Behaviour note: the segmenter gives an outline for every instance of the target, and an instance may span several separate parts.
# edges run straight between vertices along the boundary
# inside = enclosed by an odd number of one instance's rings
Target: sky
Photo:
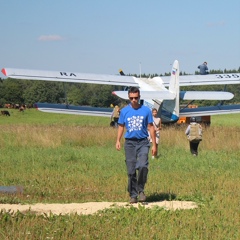
[[[188,73],[193,73],[197,70],[197,66],[207,60],[209,70],[239,69],[240,65],[240,0],[203,0],[199,1],[189,0],[84,0],[0,0],[0,25],[1,29],[0,42],[0,68],[18,68],[42,70],[65,71],[80,73],[118,74],[120,68],[127,74],[163,74],[171,71],[171,65],[176,58],[179,62],[181,71]],[[5,77],[0,73],[1,78]]]

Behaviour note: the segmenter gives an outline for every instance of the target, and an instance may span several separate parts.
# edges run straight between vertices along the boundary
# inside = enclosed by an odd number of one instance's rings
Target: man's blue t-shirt
[[[129,105],[125,107],[121,110],[120,115],[118,122],[120,124],[126,125],[125,126],[127,130],[125,134],[125,138],[130,138],[130,139],[134,138],[141,139],[148,137],[148,130],[147,128],[149,123],[153,123],[153,119],[151,111],[148,107],[142,105],[137,109],[132,108],[132,107],[129,103]]]

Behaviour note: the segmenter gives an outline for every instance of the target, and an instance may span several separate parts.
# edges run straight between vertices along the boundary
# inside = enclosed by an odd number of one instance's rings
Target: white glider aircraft
[[[178,121],[179,117],[202,116],[219,114],[240,113],[240,105],[223,105],[208,107],[201,107],[193,109],[186,108],[182,109],[179,108],[179,100],[230,100],[235,96],[231,93],[222,91],[180,91],[180,86],[212,85],[227,84],[240,84],[240,74],[236,73],[228,74],[189,75],[183,76],[179,76],[179,64],[176,59],[173,64],[170,77],[155,77],[151,79],[142,78],[138,78],[131,76],[103,75],[99,74],[91,74],[67,72],[49,71],[27,70],[23,69],[3,68],[2,73],[6,76],[12,78],[28,80],[38,80],[64,82],[100,84],[125,86],[126,87],[135,86],[140,88],[141,98],[141,103],[151,108],[158,108],[158,116],[161,117],[163,123],[173,123]],[[97,116],[111,116],[112,108],[85,107],[60,104],[36,103],[36,107],[41,111],[45,112],[73,114]],[[114,91],[113,94],[119,97],[128,100],[128,91]]]

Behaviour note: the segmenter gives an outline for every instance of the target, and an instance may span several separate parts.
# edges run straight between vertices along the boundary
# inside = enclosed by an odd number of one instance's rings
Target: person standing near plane
[[[200,73],[201,75],[205,75],[209,73],[208,71],[207,62],[205,62],[197,67],[200,69]]]
[[[128,190],[130,197],[130,204],[146,201],[146,197],[144,192],[144,188],[147,181],[148,169],[148,157],[150,146],[148,138],[148,129],[150,133],[152,140],[152,155],[155,156],[156,152],[156,139],[155,132],[153,124],[153,119],[151,111],[148,107],[139,104],[140,96],[140,90],[136,87],[131,87],[128,91],[128,95],[130,102],[130,104],[122,109],[120,113],[118,130],[117,138],[116,143],[116,148],[118,151],[121,149],[121,145],[120,141],[124,132],[124,128],[126,127],[125,140],[124,146],[125,152],[127,170],[128,178]]]
[[[114,126],[117,127],[118,127],[118,123],[120,111],[120,109],[118,105],[116,105],[113,110],[111,117],[111,121],[115,122],[114,123]]]
[[[155,156],[156,158],[158,155],[158,146],[160,138],[160,131],[162,127],[161,124],[161,118],[158,118],[157,115],[157,109],[155,108],[152,109],[153,121],[153,125],[155,130],[156,136],[156,154],[157,155],[153,156],[152,157],[153,160]],[[151,143],[152,141],[152,139],[150,135],[149,134],[149,139]]]
[[[201,140],[202,142],[202,129],[201,125],[196,122],[196,118],[195,117],[191,117],[190,119],[190,123],[187,128],[185,132],[189,141],[190,148],[190,152],[191,152],[193,156],[197,156],[198,154],[198,147]]]

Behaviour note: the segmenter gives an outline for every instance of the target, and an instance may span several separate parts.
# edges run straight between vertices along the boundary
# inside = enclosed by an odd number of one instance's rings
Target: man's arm
[[[121,140],[124,130],[124,125],[123,124],[119,124],[118,127],[118,131],[116,145],[116,149],[119,151],[121,148],[120,140]]]
[[[114,109],[111,114],[111,118],[110,116],[111,122],[113,119]]]
[[[199,129],[199,135],[202,136],[202,127],[199,123],[198,125]]]
[[[187,136],[190,132],[190,125],[189,124],[186,130],[185,133]]]

